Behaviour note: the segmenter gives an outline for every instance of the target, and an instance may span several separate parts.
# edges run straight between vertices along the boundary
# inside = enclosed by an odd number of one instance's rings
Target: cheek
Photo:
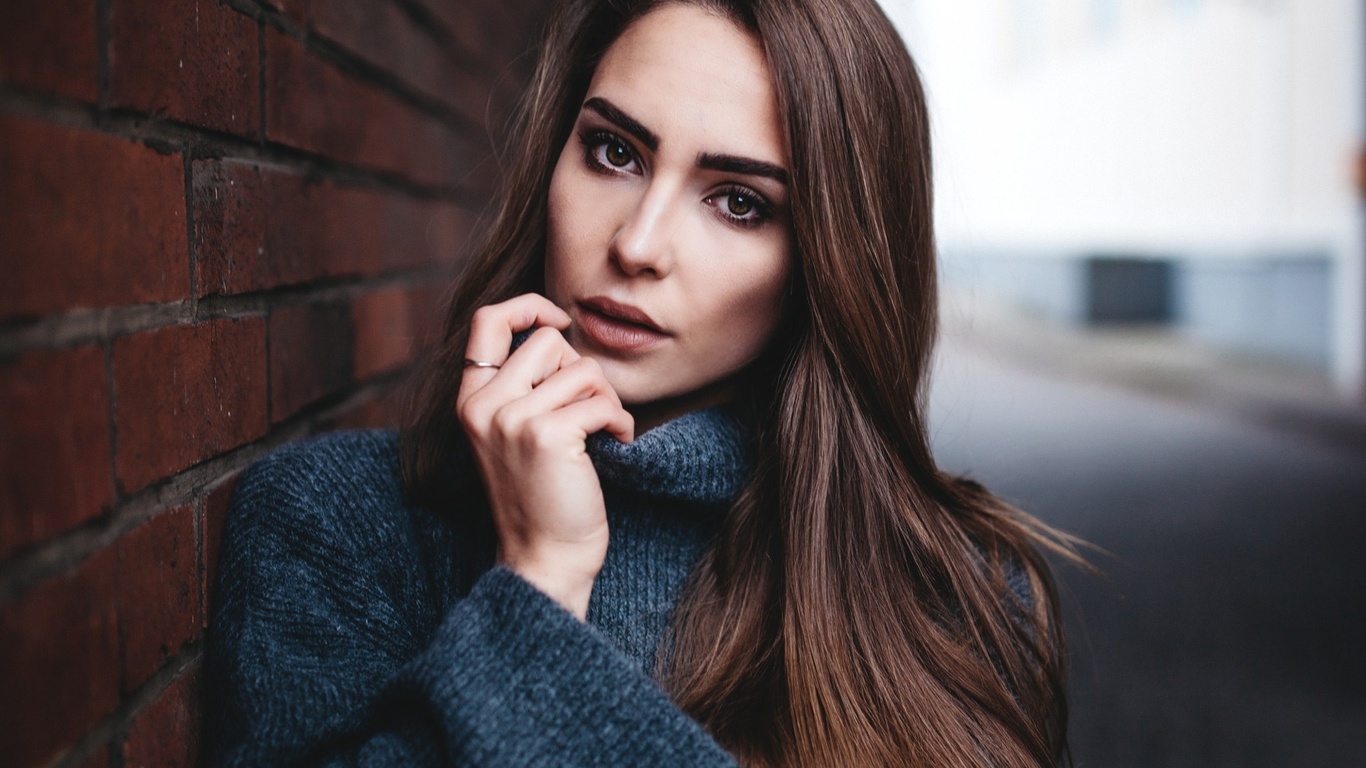
[[[743,357],[742,364],[757,355],[776,329],[781,319],[790,265],[786,237],[769,242],[748,262],[755,265],[747,269],[722,269],[712,277],[712,285],[722,287],[713,294],[712,334],[722,344],[731,348],[734,355]]]
[[[584,251],[586,236],[582,224],[588,220],[576,207],[584,198],[579,189],[581,184],[570,166],[572,152],[567,146],[562,153],[552,176],[547,199],[547,236],[545,260],[545,286],[547,297],[558,304],[566,293],[573,274],[575,254]]]

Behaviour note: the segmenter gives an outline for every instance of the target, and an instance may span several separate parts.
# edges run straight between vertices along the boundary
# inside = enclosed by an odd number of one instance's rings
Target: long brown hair
[[[789,155],[794,282],[783,329],[761,362],[764,386],[753,390],[755,469],[676,610],[660,673],[673,698],[745,764],[757,766],[1027,766],[1055,764],[1065,744],[1064,647],[1054,584],[1037,545],[1072,557],[1070,542],[971,483],[939,472],[928,445],[924,401],[937,319],[929,128],[919,76],[905,46],[873,0],[700,0],[758,37],[773,74]],[[478,308],[542,286],[549,179],[599,58],[627,25],[661,3],[657,0],[569,0],[550,24],[534,77],[511,134],[500,207],[452,299],[443,343],[420,378],[415,416],[401,441],[405,481],[415,502],[451,507],[449,461],[461,429],[452,412],[471,315]]]

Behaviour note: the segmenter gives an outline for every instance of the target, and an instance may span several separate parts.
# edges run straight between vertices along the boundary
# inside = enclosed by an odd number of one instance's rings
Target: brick
[[[6,713],[0,726],[0,753],[9,766],[45,765],[119,705],[119,658],[115,598],[116,558],[111,550],[100,551],[83,563],[76,572],[45,581],[16,599],[0,604],[0,681],[0,712]]]
[[[417,351],[433,342],[439,329],[438,314],[445,286],[437,284],[413,289],[390,288],[378,290],[359,297],[352,302],[352,319],[355,331],[354,377],[358,382],[392,371],[411,362]]]
[[[122,642],[124,691],[130,693],[142,686],[150,676],[178,654],[185,645],[196,639],[203,624],[200,583],[197,560],[193,507],[183,506],[167,510],[120,538],[115,546],[119,564],[119,579],[117,596]]]
[[[461,2],[457,0],[419,0],[442,24],[462,51],[468,55],[494,65],[493,68],[521,54],[523,50],[509,51],[508,47],[515,38],[509,29],[511,18],[500,3]]]
[[[262,0],[266,5],[280,12],[300,26],[305,25],[308,17],[310,0]]]
[[[203,523],[201,527],[203,562],[201,589],[204,611],[204,627],[208,626],[213,613],[219,558],[221,550],[222,536],[238,474],[233,474],[212,490],[203,501]]]
[[[322,182],[309,184],[299,173],[276,167],[232,160],[203,160],[194,162],[195,245],[198,262],[200,295],[241,293],[332,278],[378,275],[386,269],[404,269],[438,264],[459,265],[466,253],[475,216],[452,203],[425,200]]]
[[[246,136],[259,136],[259,23],[212,0],[189,2],[166,2],[162,0],[112,0],[109,69],[111,105],[129,108],[208,128]]]
[[[339,416],[333,426],[337,429],[391,429],[397,427],[401,422],[402,413],[395,392],[388,390],[382,395],[368,399]]]
[[[433,117],[424,114],[377,89],[345,75],[325,63],[308,55],[297,41],[271,28],[266,31],[266,139],[350,163],[399,174],[418,182],[433,185],[459,185],[482,155],[469,140],[461,137]]]
[[[438,264],[459,265],[466,256],[475,218],[473,214],[450,203],[424,201],[396,196],[389,201],[385,217],[385,244],[386,264],[392,268],[408,268]]]
[[[8,0],[0,4],[0,81],[93,103],[98,100],[98,26],[95,0]]]
[[[0,240],[7,252],[0,262],[0,318],[43,314],[76,308],[188,299],[189,286],[183,163],[179,155],[164,156],[147,147],[107,136],[14,117],[0,117],[0,200],[5,200],[5,215],[0,217]]]
[[[201,677],[199,664],[195,663],[174,680],[159,697],[138,714],[132,723],[122,750],[124,768],[189,768],[197,763],[201,715]]]
[[[360,296],[352,302],[352,314],[355,331],[355,377],[359,382],[409,363],[416,349],[413,311],[410,292],[400,289],[384,289]]]
[[[368,190],[344,187],[327,182],[309,185],[300,174],[278,168],[237,161],[206,160],[194,162],[195,238],[201,295],[240,293],[345,276],[377,275],[384,267],[385,201],[381,194]]]
[[[350,383],[352,364],[352,341],[348,310],[344,304],[286,306],[272,312],[269,322],[270,411],[272,424],[281,421],[324,396],[341,391]]]
[[[447,285],[443,282],[436,282],[424,286],[415,290],[410,296],[409,302],[411,326],[413,330],[413,340],[415,347],[419,351],[432,346],[438,342],[444,329],[445,311],[447,307]]]
[[[124,490],[130,493],[209,458],[263,436],[267,428],[265,324],[260,317],[219,319],[201,324],[163,328],[114,341],[115,409],[118,481]]]
[[[55,352],[31,352],[8,364],[0,365],[0,510],[0,561],[24,548],[99,516],[114,501],[109,428],[109,396],[103,350],[90,346]]]
[[[314,0],[312,7],[312,25],[317,32],[354,52],[372,64],[388,71],[426,95],[457,109],[476,125],[483,125],[490,95],[488,80],[469,66],[461,62],[416,24],[395,4],[374,2],[370,0]]]

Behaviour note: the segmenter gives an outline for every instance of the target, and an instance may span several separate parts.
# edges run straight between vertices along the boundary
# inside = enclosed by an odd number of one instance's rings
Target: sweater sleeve
[[[441,766],[735,766],[735,762],[643,672],[596,630],[581,622],[511,571],[497,567],[481,575],[467,594],[438,611],[430,576],[414,565],[419,534],[405,527],[365,475],[368,465],[320,478],[314,451],[268,458],[240,480],[228,518],[206,660],[207,677],[205,759],[207,765]]]

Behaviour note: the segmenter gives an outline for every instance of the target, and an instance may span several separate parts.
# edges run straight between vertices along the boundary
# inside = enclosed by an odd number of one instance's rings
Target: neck
[[[721,405],[732,400],[735,392],[734,382],[729,382],[729,386],[722,388],[714,384],[695,391],[674,397],[643,403],[625,405],[627,411],[631,413],[635,421],[635,435],[639,435],[688,412]]]

